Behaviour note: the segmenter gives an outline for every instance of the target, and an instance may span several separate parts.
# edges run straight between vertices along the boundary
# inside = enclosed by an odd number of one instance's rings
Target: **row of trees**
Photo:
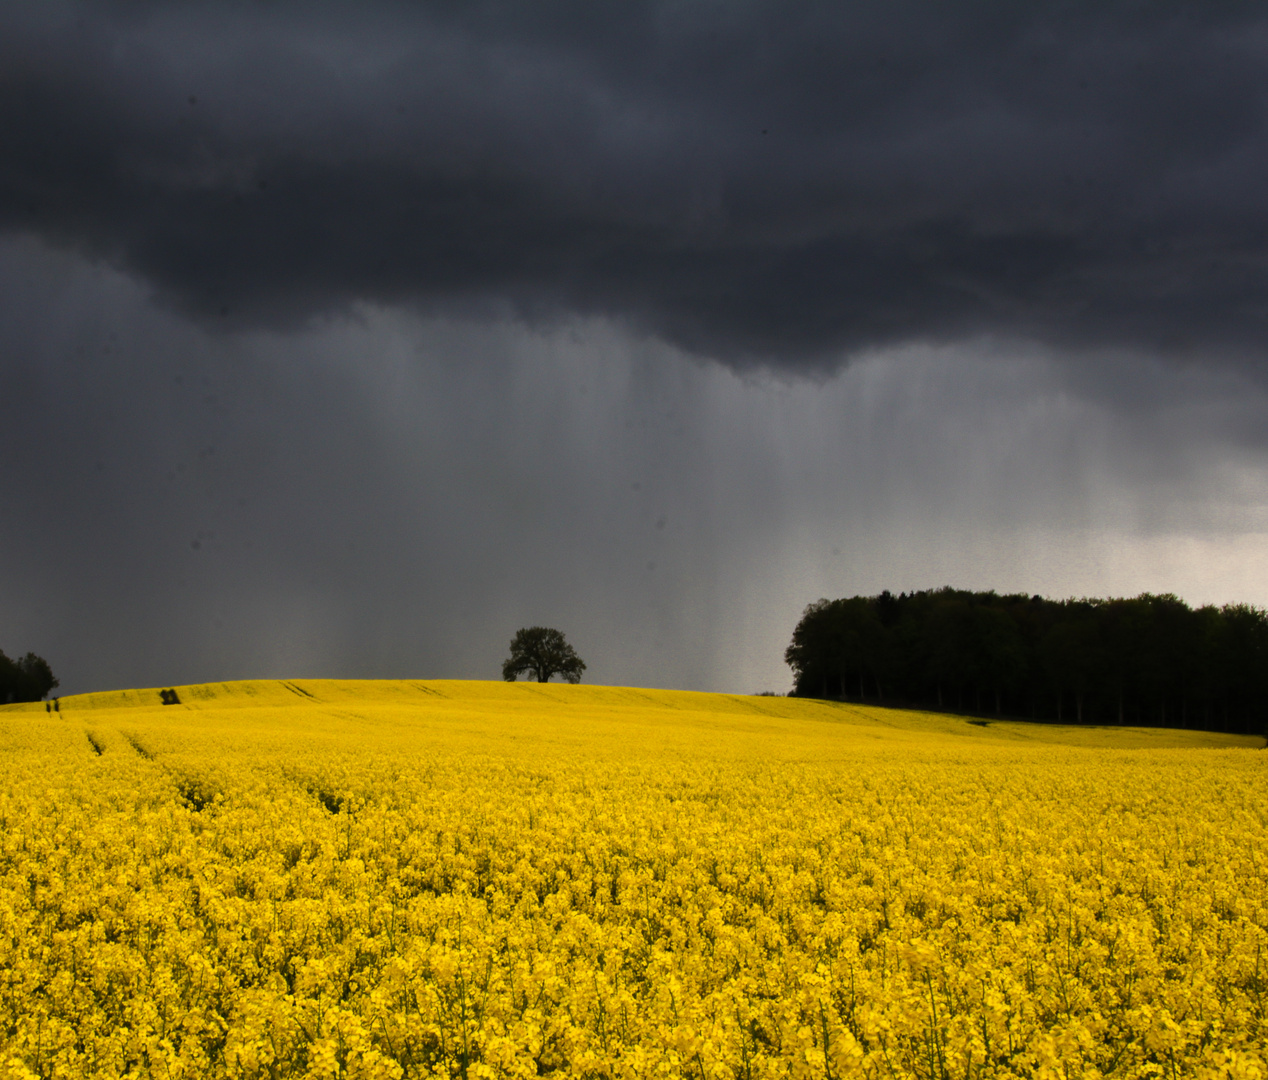
[[[1192,727],[1259,734],[1268,729],[1268,612],[1246,605],[1190,607],[1174,595],[1144,595],[1131,599],[1050,600],[1039,597],[946,589],[820,601],[806,608],[784,657],[795,673],[794,695],[914,706],[966,713],[1086,723]]]
[[[0,651],[0,704],[39,701],[60,684],[54,676],[48,663],[40,657],[30,652],[14,661]]]

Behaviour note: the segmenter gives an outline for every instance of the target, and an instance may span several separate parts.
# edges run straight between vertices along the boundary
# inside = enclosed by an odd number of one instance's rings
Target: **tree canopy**
[[[30,652],[16,661],[11,659],[0,650],[0,704],[39,701],[60,684],[54,676],[48,663],[40,657]]]
[[[502,671],[504,679],[514,682],[521,674],[529,674],[539,682],[546,682],[557,673],[570,683],[578,683],[586,666],[558,630],[542,627],[531,627],[518,630],[510,644],[510,656],[503,664]]]
[[[1193,609],[1171,594],[1111,599],[1049,600],[1042,597],[947,589],[819,601],[806,608],[784,656],[795,674],[794,695],[872,701],[968,713],[1081,722],[1193,727],[1259,734],[1268,726],[1268,612],[1242,604]]]

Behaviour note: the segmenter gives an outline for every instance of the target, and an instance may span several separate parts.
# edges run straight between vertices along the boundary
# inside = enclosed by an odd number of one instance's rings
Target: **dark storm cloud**
[[[787,688],[783,650],[805,604],[820,597],[951,585],[1062,596],[1174,591],[1191,602],[1268,601],[1268,471],[1263,426],[1268,390],[1234,369],[1215,372],[1138,357],[1073,367],[1039,347],[919,346],[870,354],[831,379],[773,379],[702,363],[595,318],[535,332],[513,322],[429,317],[377,306],[303,332],[213,334],[153,305],[136,279],[31,239],[0,242],[0,649],[44,655],[62,680],[62,692],[248,677],[495,677],[517,626],[560,626],[588,662],[587,682],[737,691]],[[1119,386],[1146,387],[1122,406]]]
[[[0,17],[0,226],[99,255],[145,280],[164,303],[225,326],[289,326],[362,300],[490,310],[545,321],[571,314],[604,315],[697,353],[740,363],[817,364],[871,346],[910,340],[957,340],[987,331],[1063,344],[1261,359],[1268,328],[1268,140],[1268,16],[1251,4],[883,3],[269,5],[240,3],[7,5]]]

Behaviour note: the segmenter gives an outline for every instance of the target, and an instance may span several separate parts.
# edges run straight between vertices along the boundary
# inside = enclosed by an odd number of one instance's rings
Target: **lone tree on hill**
[[[503,664],[502,671],[505,681],[514,681],[522,674],[531,674],[539,683],[547,682],[554,675],[559,674],[569,683],[578,683],[586,666],[558,630],[541,627],[531,627],[518,630],[510,644],[510,656]]]

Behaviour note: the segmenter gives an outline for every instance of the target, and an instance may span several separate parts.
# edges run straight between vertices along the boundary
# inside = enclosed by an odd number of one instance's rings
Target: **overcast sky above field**
[[[12,3],[0,13],[0,649],[45,655],[67,691],[261,676],[496,677],[512,632],[530,623],[560,627],[589,664],[586,681],[752,692],[791,684],[781,655],[803,606],[817,598],[951,585],[1063,596],[1173,591],[1193,603],[1268,602],[1268,18],[1252,3],[619,3]]]

